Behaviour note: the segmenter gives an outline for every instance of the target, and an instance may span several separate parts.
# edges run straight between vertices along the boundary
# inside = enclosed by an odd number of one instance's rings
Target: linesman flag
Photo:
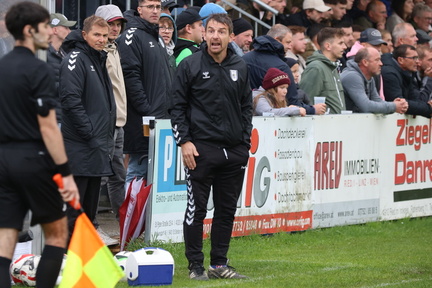
[[[81,213],[76,220],[75,226],[70,243],[68,248],[66,265],[63,271],[62,280],[58,288],[113,288],[124,275],[124,273],[114,259],[112,254],[108,248],[100,238],[96,230],[85,213]],[[75,203],[69,203],[76,209],[82,210],[80,203],[75,201]],[[60,188],[63,184],[55,180]]]

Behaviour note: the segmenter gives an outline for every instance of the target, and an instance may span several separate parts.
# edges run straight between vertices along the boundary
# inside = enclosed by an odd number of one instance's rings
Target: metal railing
[[[249,13],[232,3],[227,0],[221,0],[221,1],[224,5],[221,6],[226,9],[225,4],[238,12],[241,18],[243,14],[244,15],[253,21],[254,21],[254,37],[258,36],[258,30],[259,26],[257,25],[260,25],[268,29],[272,28],[271,27],[270,25],[266,23]],[[275,25],[276,20],[276,16],[280,13],[279,12],[270,6],[259,0],[252,0],[252,1],[273,14],[272,19],[272,25]]]

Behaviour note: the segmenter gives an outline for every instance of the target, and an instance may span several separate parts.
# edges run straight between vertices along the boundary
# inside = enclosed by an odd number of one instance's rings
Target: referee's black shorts
[[[57,187],[52,178],[55,173],[56,167],[51,157],[42,143],[18,143],[0,144],[0,228],[14,228],[22,231],[24,217],[29,209],[32,211],[32,216],[31,225],[49,223],[58,220],[65,216],[66,206],[61,197]]]

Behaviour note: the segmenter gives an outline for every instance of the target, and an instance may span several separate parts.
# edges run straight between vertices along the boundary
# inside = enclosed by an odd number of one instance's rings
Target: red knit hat
[[[262,87],[266,90],[270,90],[268,89],[274,88],[281,85],[286,84],[290,85],[290,80],[287,74],[284,72],[276,68],[270,68],[265,75],[263,80]]]

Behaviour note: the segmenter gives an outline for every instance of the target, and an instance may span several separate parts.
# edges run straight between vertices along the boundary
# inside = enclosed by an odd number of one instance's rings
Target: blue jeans
[[[141,154],[129,154],[129,159],[126,176],[126,185],[127,185],[132,181],[134,177],[140,178],[144,177],[145,178],[147,177],[148,165],[148,154],[144,153],[139,153]]]

